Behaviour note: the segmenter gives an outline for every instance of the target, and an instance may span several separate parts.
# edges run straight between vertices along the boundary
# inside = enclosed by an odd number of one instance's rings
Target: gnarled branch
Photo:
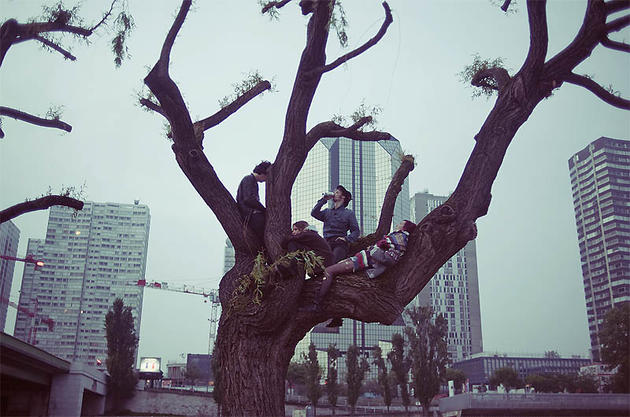
[[[385,12],[385,19],[379,30],[375,36],[359,47],[352,51],[338,58],[331,63],[315,69],[306,76],[312,76],[314,71],[321,74],[332,70],[353,58],[358,56],[370,48],[378,43],[385,34],[389,26],[393,21],[391,10],[387,2],[382,2]]]
[[[306,136],[306,145],[309,150],[316,144],[318,140],[328,137],[343,137],[359,141],[371,141],[390,140],[392,137],[390,133],[378,131],[363,131],[359,130],[362,126],[372,121],[372,116],[366,116],[361,118],[351,126],[347,127],[343,127],[332,121],[321,122],[309,130]]]
[[[58,119],[49,119],[43,118],[36,116],[8,107],[0,106],[0,116],[5,116],[9,117],[29,123],[35,125],[46,127],[54,128],[62,130],[69,132],[72,130],[72,126]]]
[[[258,83],[253,87],[238,97],[232,102],[214,114],[204,119],[198,121],[194,124],[199,127],[204,131],[217,125],[233,114],[246,104],[251,100],[265,91],[271,89],[270,81],[264,80]]]
[[[504,68],[498,67],[491,67],[479,71],[472,77],[471,81],[471,85],[477,87],[488,88],[500,92],[507,84],[511,79],[508,72]],[[492,79],[496,84],[492,83],[487,79]]]
[[[589,78],[584,76],[572,73],[564,78],[566,82],[583,87],[590,91],[605,102],[613,106],[621,109],[630,110],[630,101],[622,98],[610,92],[596,82]]]
[[[377,227],[375,232],[361,238],[351,244],[350,253],[355,253],[375,243],[385,235],[390,232],[390,227],[392,220],[396,199],[402,188],[403,183],[410,173],[415,167],[415,160],[413,156],[405,154],[402,158],[401,164],[393,176],[387,189],[385,194]]]
[[[601,45],[610,49],[616,50],[624,52],[630,52],[630,44],[629,44],[622,42],[612,40],[607,36],[601,41]]]
[[[49,195],[33,200],[32,200],[17,204],[1,211],[0,212],[0,223],[3,223],[25,213],[41,210],[45,210],[53,206],[65,206],[77,210],[81,210],[85,204],[81,201],[70,197],[59,195]]]
[[[605,10],[607,15],[613,14],[620,11],[630,8],[630,2],[626,0],[612,0],[614,1],[609,1],[605,3]]]

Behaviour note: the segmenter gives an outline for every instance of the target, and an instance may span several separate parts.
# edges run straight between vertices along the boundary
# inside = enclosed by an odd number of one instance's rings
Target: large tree
[[[424,415],[429,416],[429,408],[433,397],[439,393],[441,383],[444,378],[446,367],[449,362],[446,339],[448,328],[447,320],[440,314],[434,315],[432,307],[414,307],[406,311],[410,321],[410,325],[405,327],[405,333],[409,341],[409,355],[411,362],[412,385],[414,389],[414,395],[422,405]]]
[[[108,355],[106,361],[107,369],[110,375],[108,382],[108,392],[112,397],[115,411],[119,410],[123,400],[132,396],[134,391],[137,380],[137,376],[135,373],[135,356],[138,343],[138,339],[136,335],[131,307],[125,306],[122,298],[116,298],[105,318],[105,325]]]
[[[80,6],[67,7],[60,1],[51,6],[43,6],[42,15],[22,23],[13,18],[5,20],[0,27],[0,70],[8,52],[13,46],[26,42],[38,43],[46,49],[60,54],[65,59],[73,61],[77,59],[72,53],[68,44],[69,38],[79,39],[87,42],[98,31],[109,29],[114,35],[111,42],[115,63],[118,67],[128,55],[126,41],[133,27],[133,20],[127,9],[126,0],[113,0],[105,4],[106,8],[96,21],[91,24],[85,24],[80,12]],[[35,199],[29,199],[0,211],[0,224],[26,213],[39,210],[45,210],[53,206],[66,206],[80,211],[84,204],[72,190],[67,189],[58,194],[51,193]],[[2,117],[7,117],[38,126],[57,129],[69,132],[73,126],[61,120],[61,113],[59,109],[52,108],[47,110],[46,115],[42,117],[19,109],[2,105],[0,109],[0,140],[5,136],[2,124]],[[3,101],[8,99],[4,96]]]
[[[531,0],[526,3],[530,30],[529,52],[521,68],[512,76],[503,68],[482,62],[469,71],[472,84],[498,95],[495,106],[474,138],[476,143],[456,188],[447,201],[424,218],[411,236],[406,254],[399,263],[377,279],[368,281],[361,275],[353,274],[337,277],[320,312],[301,312],[297,306],[311,303],[321,284],[320,280],[279,280],[272,274],[251,274],[255,265],[259,273],[262,260],[255,261],[264,247],[265,262],[271,263],[282,255],[281,240],[289,229],[291,217],[290,191],[310,149],[323,137],[344,137],[359,141],[389,140],[390,135],[385,132],[364,130],[372,118],[360,116],[352,125],[343,125],[331,120],[315,123],[307,130],[309,111],[319,84],[326,74],[374,47],[385,34],[393,20],[389,5],[383,2],[384,20],[376,34],[362,45],[333,60],[327,60],[325,51],[335,6],[335,0],[303,0],[298,3],[302,14],[309,17],[306,33],[306,44],[300,58],[285,117],[284,129],[279,149],[268,175],[266,191],[267,218],[264,238],[261,242],[242,222],[233,196],[226,188],[206,156],[213,147],[204,148],[204,132],[232,115],[254,97],[271,88],[270,82],[257,77],[242,85],[236,98],[208,117],[194,121],[180,90],[169,74],[171,52],[191,6],[191,0],[184,0],[164,41],[157,61],[144,80],[152,94],[140,102],[166,119],[176,160],[184,174],[218,219],[234,246],[236,263],[220,282],[219,291],[223,310],[218,329],[216,354],[226,377],[220,382],[224,393],[223,408],[225,415],[283,415],[284,378],[296,345],[313,326],[332,317],[347,317],[367,322],[393,323],[442,265],[476,235],[476,220],[487,213],[491,198],[491,188],[511,140],[539,103],[566,82],[582,86],[612,105],[628,109],[630,103],[601,87],[591,78],[572,72],[598,45],[628,52],[628,45],[610,39],[609,35],[630,25],[630,16],[609,17],[618,12],[628,12],[630,2],[590,0],[581,28],[571,43],[552,57],[547,57],[548,38],[545,0]],[[376,232],[359,240],[351,250],[358,250],[374,242],[387,231],[391,222],[395,198],[405,177],[413,167],[413,157],[404,158],[387,191]],[[276,11],[292,0],[283,0],[266,3],[263,12]],[[301,278],[305,273],[300,265],[296,274]],[[261,288],[268,290],[264,297],[259,297]]]

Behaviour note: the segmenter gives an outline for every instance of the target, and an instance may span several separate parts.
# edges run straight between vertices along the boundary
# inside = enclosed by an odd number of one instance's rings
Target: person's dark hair
[[[271,164],[271,162],[267,161],[263,161],[254,167],[253,171],[255,174],[266,175],[267,171]]]
[[[301,220],[294,223],[293,226],[296,227],[302,231],[306,229],[309,225],[306,221]]]
[[[411,234],[415,229],[417,225],[409,220],[404,220],[404,223],[402,229],[404,231],[406,231]]]
[[[335,188],[337,189],[342,192],[342,193],[344,197],[344,201],[343,206],[346,207],[347,207],[352,198],[352,194],[346,189],[341,185],[339,185]]]

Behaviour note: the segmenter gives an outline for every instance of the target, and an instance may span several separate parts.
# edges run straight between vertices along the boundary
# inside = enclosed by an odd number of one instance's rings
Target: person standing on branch
[[[360,232],[357,220],[354,212],[347,207],[352,198],[352,194],[341,185],[339,185],[333,194],[325,194],[317,203],[311,212],[311,216],[323,222],[323,236],[327,240],[333,251],[334,257],[334,261],[337,262],[348,257],[349,244],[357,240]],[[332,198],[334,204],[332,208],[321,209],[326,202]]]
[[[264,240],[265,213],[266,208],[260,203],[258,183],[267,181],[267,172],[271,164],[269,161],[263,161],[253,169],[253,173],[244,177],[241,181],[238,188],[236,200],[238,205],[239,212],[245,223],[246,227],[249,226],[260,240]]]

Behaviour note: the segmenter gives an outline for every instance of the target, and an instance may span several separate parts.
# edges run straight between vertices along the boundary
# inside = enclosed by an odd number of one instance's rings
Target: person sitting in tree
[[[327,241],[323,238],[314,230],[308,228],[309,226],[308,222],[302,220],[293,224],[291,234],[284,238],[280,245],[288,252],[293,252],[299,250],[312,251],[323,259],[324,268],[334,264],[334,257],[331,249]]]
[[[359,252],[353,256],[340,261],[333,265],[329,266],[325,269],[322,284],[313,304],[307,308],[307,311],[316,312],[321,311],[321,303],[329,290],[335,277],[341,274],[366,270],[368,278],[375,278],[386,270],[386,268],[397,263],[406,251],[407,243],[409,234],[415,230],[416,224],[408,220],[404,220],[395,227],[393,232],[385,236],[375,244]],[[337,327],[341,325],[341,319],[335,318],[328,325],[328,327]]]

